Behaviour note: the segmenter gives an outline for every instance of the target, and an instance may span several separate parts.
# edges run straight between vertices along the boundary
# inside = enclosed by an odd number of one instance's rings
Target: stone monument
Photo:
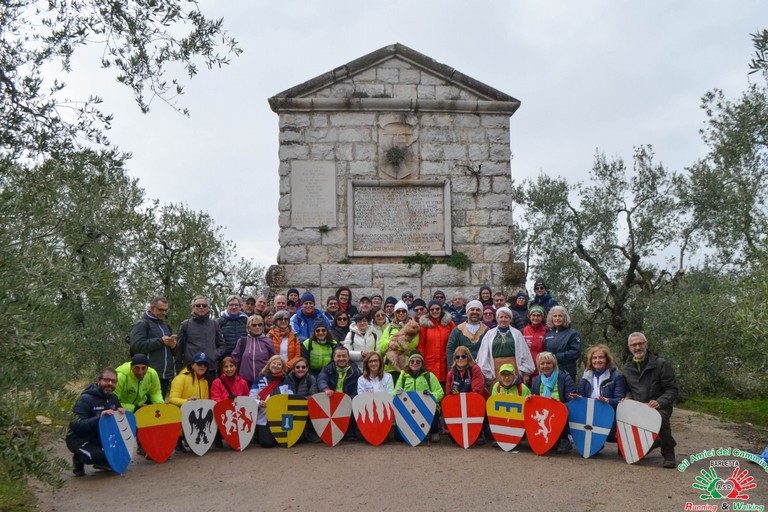
[[[505,291],[522,282],[520,264],[514,264],[511,245],[511,185],[509,119],[521,102],[399,43],[373,52],[270,98],[269,105],[279,116],[279,171],[280,179],[278,264],[267,270],[267,284],[278,293],[290,287],[313,290],[319,303],[341,286],[350,286],[354,298],[375,293],[399,297],[405,289],[427,299],[440,288],[450,297],[457,289],[474,298],[483,284]]]

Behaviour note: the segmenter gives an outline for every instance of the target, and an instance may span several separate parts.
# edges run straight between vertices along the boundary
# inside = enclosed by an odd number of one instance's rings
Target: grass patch
[[[3,476],[0,479],[0,512],[27,512],[33,510],[34,499],[29,491],[28,487],[24,484],[20,482],[11,480],[1,470],[0,472]]]
[[[748,423],[755,425],[763,426],[768,425],[768,398],[746,399],[737,399],[706,397],[692,397],[684,401],[681,405],[685,408],[717,416],[722,420],[741,424]]]

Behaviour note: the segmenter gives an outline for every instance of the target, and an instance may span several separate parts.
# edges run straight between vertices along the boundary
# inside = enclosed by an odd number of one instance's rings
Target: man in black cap
[[[244,299],[242,311],[245,315],[249,317],[255,314],[256,296],[250,295]]]
[[[371,298],[367,296],[364,296],[360,298],[358,306],[358,312],[363,313],[370,322],[372,318],[371,316],[372,306],[372,302]]]
[[[384,310],[388,317],[390,322],[391,322],[394,315],[394,310],[395,306],[398,302],[396,298],[392,296],[388,296],[385,300],[384,305]]]
[[[414,319],[417,323],[421,317],[425,315],[427,311],[426,304],[424,300],[420,298],[416,298],[412,303],[409,313]]]
[[[530,302],[529,307],[538,305],[543,307],[548,314],[550,308],[559,304],[559,302],[554,299],[550,293],[544,281],[538,280],[534,285],[534,297]]]
[[[116,410],[125,413],[125,409],[121,407],[117,397],[114,393],[117,381],[117,375],[115,370],[111,368],[105,368],[100,372],[97,382],[90,384],[83,392],[75,404],[73,409],[76,419],[70,422],[66,438],[66,446],[73,454],[73,475],[78,476],[85,476],[84,464],[93,464],[95,469],[111,471],[104,452],[99,433],[99,420],[101,416],[114,414]]]

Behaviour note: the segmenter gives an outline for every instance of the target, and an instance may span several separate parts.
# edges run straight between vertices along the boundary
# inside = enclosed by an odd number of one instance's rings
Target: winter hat
[[[403,310],[408,310],[408,305],[403,301],[401,300],[397,302],[395,306],[394,311]]]
[[[536,281],[534,284],[534,288],[541,286],[545,288],[546,289],[547,287],[545,282],[543,281]]]
[[[315,299],[314,295],[310,292],[309,293],[308,291],[301,295],[299,303],[303,305],[304,303],[309,301],[310,302],[315,303]]]
[[[385,306],[389,304],[393,304],[394,306],[398,302],[396,298],[392,296],[388,296],[385,301],[384,304]]]
[[[318,328],[323,328],[328,329],[328,326],[326,322],[323,318],[319,318],[314,321],[313,326],[313,333]]]
[[[441,307],[441,309],[443,308],[443,304],[441,301],[437,300],[431,300],[428,304],[428,309],[430,309],[434,306],[436,305]]]
[[[504,313],[508,315],[510,318],[514,318],[513,314],[510,308],[509,308],[505,306],[504,307],[500,307],[496,312],[496,319],[498,322],[499,315],[500,313]]]
[[[411,307],[414,309],[417,307],[425,307],[426,309],[426,304],[424,300],[420,298],[416,298],[412,303]]]
[[[433,299],[438,295],[443,295],[441,296],[446,297],[446,295],[443,291],[438,289],[433,294]]]
[[[473,300],[468,303],[467,303],[466,307],[467,311],[468,311],[473,308],[483,309],[483,304],[478,300]]]
[[[334,295],[332,295],[328,297],[326,301],[326,307],[331,301],[335,301],[338,302],[338,300],[336,296]]]
[[[423,356],[418,350],[413,350],[410,354],[408,358],[408,363],[412,362],[410,361],[417,358],[422,360],[422,362],[424,361],[424,357]]]
[[[144,365],[149,366],[149,361],[148,357],[144,354],[135,354],[131,359],[131,367],[138,365]]]
[[[515,298],[524,297],[525,297],[527,301],[528,298],[528,295],[523,289],[516,294]]]
[[[538,313],[544,318],[546,317],[546,313],[544,308],[542,306],[536,305],[534,306],[533,306],[529,309],[528,313],[529,317],[532,313]]]

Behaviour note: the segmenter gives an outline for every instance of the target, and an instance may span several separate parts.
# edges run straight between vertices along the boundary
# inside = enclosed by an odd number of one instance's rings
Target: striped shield
[[[279,444],[289,448],[295,444],[299,439],[304,431],[308,418],[308,400],[304,397],[282,394],[278,394],[270,397],[267,401],[266,408],[267,424],[271,432]]]
[[[434,397],[430,394],[426,394],[416,391],[409,391],[397,394],[394,399],[396,425],[400,434],[407,443],[412,446],[416,446],[425,439],[429,431],[434,418],[437,405]]]
[[[525,398],[521,396],[508,394],[493,395],[486,401],[486,411],[491,432],[496,442],[505,451],[510,451],[515,448],[522,438],[525,433],[525,421],[524,412]]]
[[[569,427],[576,449],[585,459],[594,455],[604,446],[614,422],[615,414],[613,408],[607,403],[590,398],[576,398],[567,403],[569,414]]]
[[[658,411],[643,403],[627,399],[619,403],[616,414],[617,422],[617,438],[620,451],[628,464],[634,463],[642,459],[649,451],[658,434],[661,427],[661,416]]]

